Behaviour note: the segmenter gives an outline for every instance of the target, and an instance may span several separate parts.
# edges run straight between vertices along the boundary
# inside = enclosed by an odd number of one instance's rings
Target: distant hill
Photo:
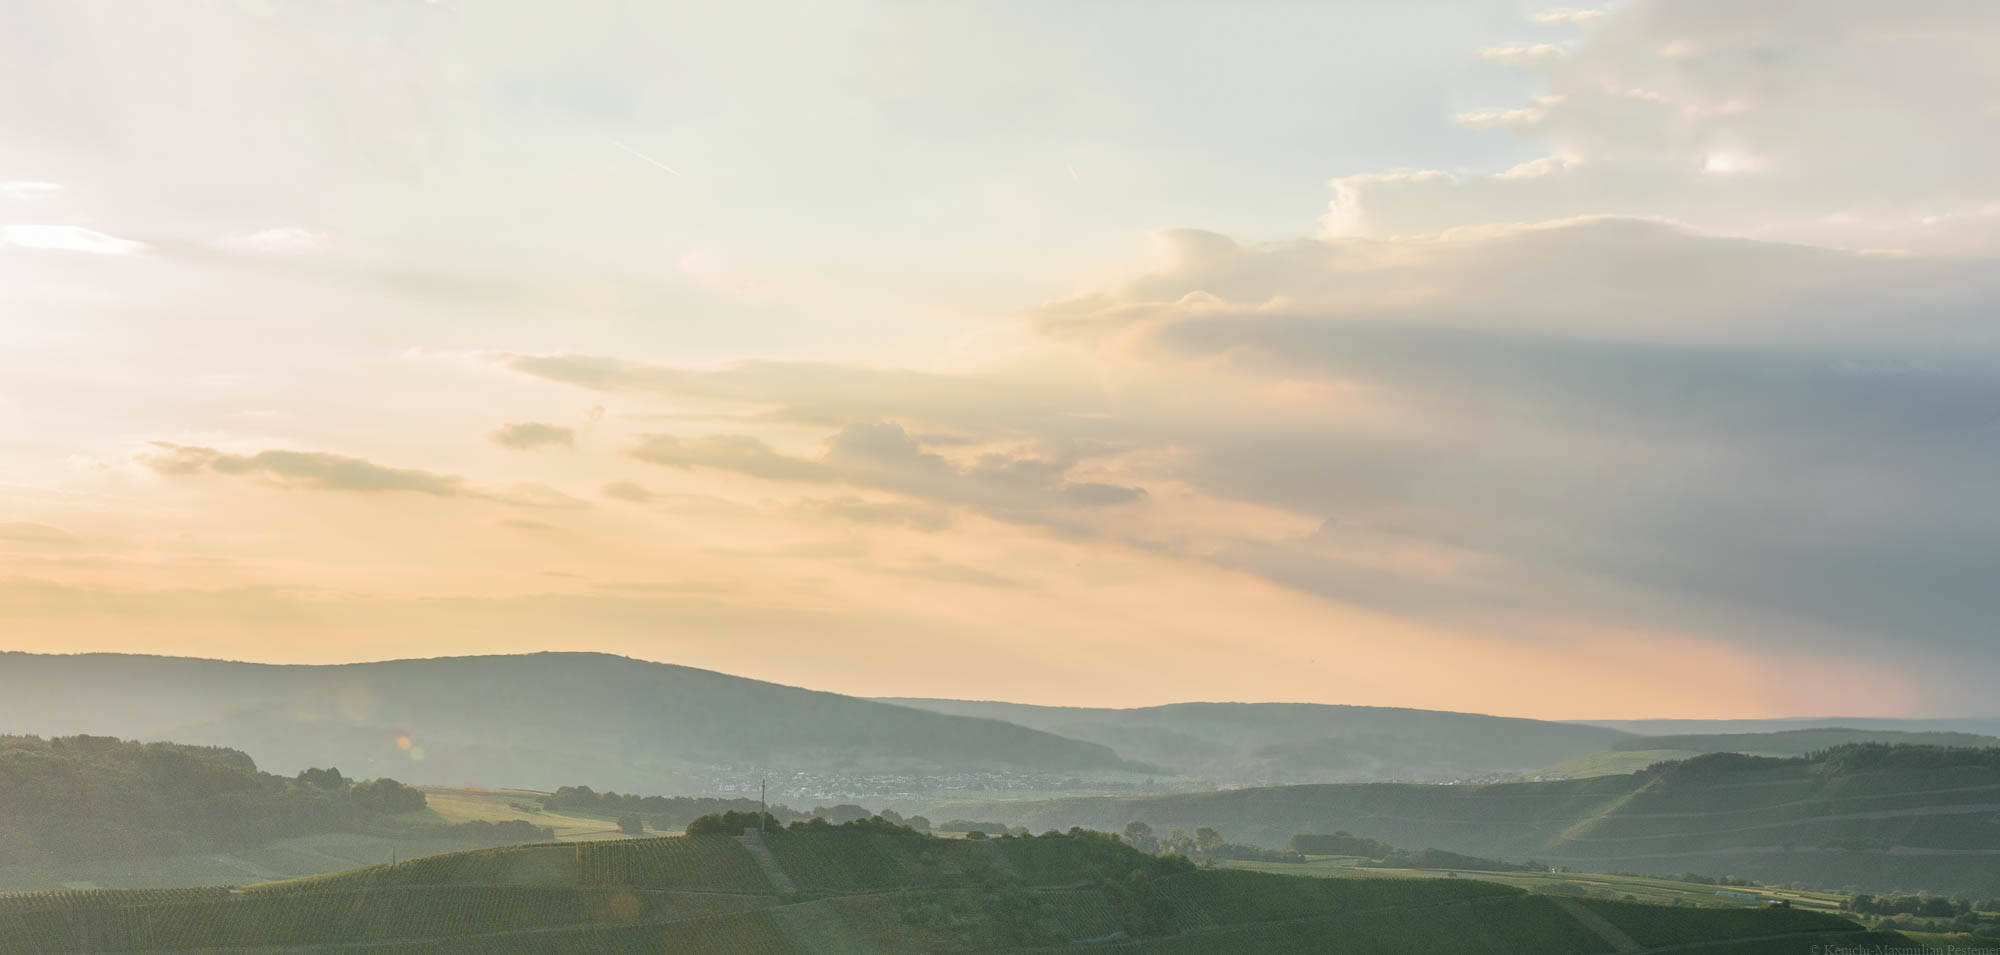
[[[0,897],[0,953],[71,953],[113,951],[349,952],[382,955],[543,955],[560,952],[649,955],[772,955],[1112,951],[1158,955],[1233,952],[1311,952],[1325,955],[1443,952],[1531,955],[1607,953],[1677,945],[1721,952],[1757,952],[1759,940],[1783,939],[1787,951],[1836,943],[1860,947],[1911,944],[1903,935],[1869,932],[1838,916],[1800,910],[1737,907],[1673,908],[1594,898],[1558,898],[1473,879],[1318,879],[1194,867],[1184,859],[1150,857],[1098,832],[987,840],[944,840],[877,823],[778,830],[756,839],[724,834],[465,852],[242,890],[196,889]]]
[[[1889,730],[1830,727],[1747,733],[1721,733],[1644,736],[1618,740],[1611,748],[1615,750],[1671,750],[1696,753],[1732,752],[1762,755],[1796,756],[1856,743],[1976,748],[2000,747],[2000,737],[1960,732]]]
[[[1613,729],[1646,736],[1765,733],[1830,728],[1908,732],[1945,732],[2000,736],[2000,716],[1992,717],[1928,718],[1889,718],[1843,717],[1709,720],[1701,719],[1579,720],[1569,722]]]
[[[1547,782],[1460,786],[1385,784],[1291,786],[1136,798],[1083,798],[1037,802],[971,804],[958,809],[1037,829],[1072,826],[1119,828],[1136,819],[1155,828],[1213,826],[1230,840],[1276,848],[1298,833],[1346,832],[1404,847],[1426,847],[1512,861],[1532,859],[1594,871],[1736,875],[1768,882],[1873,892],[1925,890],[1985,897],[2000,895],[2000,750],[1864,745],[1847,746],[1809,758],[1768,758],[1713,753],[1635,774]]]
[[[1108,746],[1124,756],[1221,783],[1252,784],[1394,780],[1443,781],[1526,771],[1606,749],[1633,737],[1622,731],[1574,724],[1417,709],[1289,703],[1185,703],[1134,709],[1050,707],[1008,703],[896,698],[885,701],[947,713],[998,719]]]
[[[48,735],[87,733],[235,747],[282,773],[330,763],[352,774],[452,785],[500,785],[546,789],[583,780],[604,787],[658,792],[697,791],[725,766],[734,772],[1000,769],[1039,772],[1115,771],[1128,767],[1108,748],[994,720],[954,716],[681,667],[599,654],[565,653],[425,659],[328,666],[286,666],[118,654],[54,655],[0,653],[0,731]]]
[[[1730,752],[1764,756],[1796,756],[1854,743],[1871,743],[1979,748],[2000,747],[2000,737],[1958,732],[1930,731],[1875,730],[1833,727],[1759,732],[1640,736],[1617,740],[1610,749],[1563,761],[1537,771],[1531,775],[1555,778],[1626,774],[1638,771],[1659,762],[1683,760],[1708,753]]]

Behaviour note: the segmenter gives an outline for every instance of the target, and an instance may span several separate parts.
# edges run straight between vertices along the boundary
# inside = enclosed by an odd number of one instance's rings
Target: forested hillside
[[[247,754],[230,749],[81,736],[50,739],[0,736],[0,866],[91,858],[170,855],[254,844],[284,836],[389,826],[392,818],[424,809],[425,795],[392,779],[352,781],[333,769],[311,770],[291,779],[261,772]]]

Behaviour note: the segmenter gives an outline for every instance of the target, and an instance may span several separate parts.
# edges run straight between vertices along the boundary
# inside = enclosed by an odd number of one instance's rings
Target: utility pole
[[[759,829],[761,833],[767,829],[768,810],[767,795],[767,780],[760,777],[760,810]]]

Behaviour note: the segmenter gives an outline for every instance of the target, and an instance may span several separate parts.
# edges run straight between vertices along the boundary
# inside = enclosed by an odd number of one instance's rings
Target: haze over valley
[[[1631,955],[1972,955],[2000,950],[2000,509],[2000,5],[1987,0],[1617,0],[1567,7],[1502,0],[977,0],[706,4],[669,0],[21,0],[0,4],[0,838],[0,955]]]

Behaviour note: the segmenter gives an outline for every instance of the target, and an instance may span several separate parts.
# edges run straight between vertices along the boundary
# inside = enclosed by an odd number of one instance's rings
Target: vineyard
[[[748,852],[733,838],[714,836],[691,836],[614,842],[589,842],[574,844],[580,883],[595,886],[628,886],[658,889],[675,889],[768,895],[776,890]]]
[[[882,837],[857,829],[830,827],[818,830],[804,829],[774,834],[767,839],[767,847],[801,890],[811,892],[848,892],[912,886],[919,882],[904,858],[923,853],[925,848],[911,840]],[[936,844],[943,841],[924,838],[924,842]]]
[[[55,951],[80,943],[96,951],[173,950],[272,945],[349,944],[486,933],[542,930],[567,926],[648,923],[739,912],[760,905],[764,899],[705,893],[674,893],[633,889],[458,885],[418,886],[379,885],[348,892],[259,892],[184,901],[46,906],[13,913],[0,922],[0,941],[27,951]]]
[[[305,951],[359,955],[811,955],[824,952],[975,954],[1020,949],[1054,950],[1085,942],[1123,952],[1164,953],[1256,952],[1371,953],[1466,951],[1527,954],[1608,952],[1605,940],[1549,898],[1474,879],[1316,879],[1196,867],[1182,858],[1147,856],[1102,833],[952,841],[871,823],[791,828],[765,836],[770,859],[799,889],[780,898],[754,855],[736,837],[713,835],[530,846],[461,852],[324,876],[241,888],[70,892],[0,897],[0,955],[130,952],[284,955]],[[1647,945],[1721,942],[1774,935],[1855,932],[1860,927],[1830,916],[1787,910],[1674,908],[1586,899],[1582,902]]]

